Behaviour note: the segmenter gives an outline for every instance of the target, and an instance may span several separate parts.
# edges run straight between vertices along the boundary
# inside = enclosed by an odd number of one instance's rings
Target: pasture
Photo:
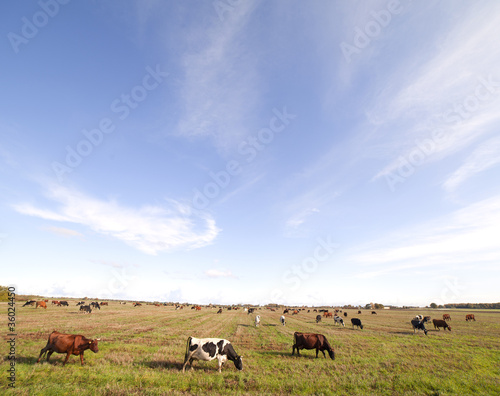
[[[249,315],[241,310],[216,314],[217,310],[203,307],[200,312],[186,308],[176,311],[173,307],[146,305],[138,307],[110,302],[109,306],[88,314],[80,314],[73,300],[68,307],[49,306],[46,310],[16,305],[17,340],[16,351],[16,388],[9,393],[19,395],[94,395],[230,394],[255,394],[458,395],[473,394],[500,395],[500,311],[478,311],[450,310],[452,332],[434,330],[431,322],[428,337],[421,332],[414,335],[409,321],[418,313],[441,319],[443,311],[427,309],[413,310],[383,310],[374,315],[364,309],[361,315],[349,309],[345,328],[335,325],[333,319],[324,317],[320,323],[315,322],[316,313],[303,311],[296,315],[286,315],[286,327],[280,324],[281,309],[274,312],[262,308]],[[217,361],[205,362],[194,361],[194,371],[181,372],[188,336],[225,338],[231,341],[237,353],[243,356],[243,371],[237,371],[231,360],[226,363],[220,375],[217,371]],[[64,354],[53,354],[49,363],[35,363],[52,330],[100,339],[98,353],[85,351],[85,366],[81,366],[78,356],[71,356],[67,365],[63,368]],[[323,333],[335,350],[335,360],[324,358],[321,352],[316,360],[314,350],[302,350],[300,357],[291,355],[294,331]],[[1,359],[2,391],[6,388],[7,359]],[[364,330],[353,330],[349,320],[353,317],[361,318]],[[477,322],[465,322],[466,313],[474,313]],[[7,318],[7,304],[0,303],[2,317]],[[255,314],[261,315],[261,326],[254,327]]]

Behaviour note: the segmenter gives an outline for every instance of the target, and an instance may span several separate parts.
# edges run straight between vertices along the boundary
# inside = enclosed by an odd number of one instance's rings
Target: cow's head
[[[451,327],[449,326],[447,326],[447,328],[451,333]]]
[[[333,349],[329,349],[328,352],[329,355],[332,360],[336,359],[335,358],[335,354]]]
[[[243,368],[242,357],[244,356],[237,356],[234,360],[234,364],[235,366],[238,370],[242,370]]]
[[[99,352],[98,351],[98,341],[100,340],[98,337],[97,339],[91,340],[88,341],[89,347],[89,349],[95,353]]]

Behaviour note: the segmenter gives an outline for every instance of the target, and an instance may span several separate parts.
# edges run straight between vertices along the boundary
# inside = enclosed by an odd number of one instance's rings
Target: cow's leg
[[[63,363],[63,366],[66,364],[69,359],[69,358],[71,354],[71,352],[68,352],[65,359]]]
[[[193,354],[192,352],[187,355],[183,366],[182,371],[185,372],[185,368],[187,364],[189,364],[191,369],[192,370],[193,370],[192,363],[193,362],[192,355]]]
[[[39,363],[42,357],[42,355],[46,353],[48,349],[47,346],[42,349],[41,350],[39,357],[37,361],[37,363]]]
[[[295,351],[296,345],[296,344],[294,344],[292,350],[292,354],[293,356]],[[297,351],[298,353],[298,348]]]
[[[81,365],[83,366],[84,362],[84,354],[83,350],[80,354]]]
[[[49,362],[49,359],[53,352],[54,352],[53,350],[49,350],[47,354],[46,361]]]

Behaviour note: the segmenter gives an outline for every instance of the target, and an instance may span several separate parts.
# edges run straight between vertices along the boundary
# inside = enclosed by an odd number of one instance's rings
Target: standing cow
[[[222,365],[229,359],[234,363],[235,367],[239,370],[243,370],[242,356],[237,355],[232,345],[228,340],[216,338],[208,338],[202,339],[191,337],[189,337],[187,341],[185,359],[182,370],[184,373],[187,364],[189,364],[193,370],[192,362],[195,360],[210,361],[216,358],[218,361],[218,371],[221,372]]]
[[[316,318],[316,323],[322,322],[321,321],[322,318],[321,315],[317,315]]]
[[[427,335],[428,330],[426,329],[424,325],[424,321],[417,318],[415,318],[411,320],[411,323],[414,330],[414,335],[417,329],[418,330],[423,330],[425,335]]]
[[[351,322],[354,330],[354,326],[356,326],[361,329],[363,329],[363,326],[360,319],[358,318],[351,318]]]
[[[341,324],[344,328],[345,326],[344,322],[342,318],[338,316],[334,316],[334,323],[337,324]]]
[[[255,326],[257,327],[260,323],[260,315],[256,315],[255,320]]]
[[[335,358],[334,350],[333,349],[328,342],[325,336],[321,334],[294,332],[294,342],[292,350],[292,354],[293,356],[296,348],[298,356],[300,356],[300,349],[316,349],[316,358],[318,358],[318,352],[321,351],[326,358],[325,351],[327,351],[331,359],[334,360]]]
[[[99,338],[92,340],[80,335],[63,334],[56,331],[53,331],[49,336],[47,344],[41,351],[37,362],[38,364],[43,354],[47,353],[47,363],[53,352],[60,353],[66,353],[67,355],[64,361],[63,366],[66,364],[71,354],[76,355],[80,355],[81,365],[83,365],[84,359],[83,355],[85,350],[89,349],[95,353],[98,353],[98,344]]]
[[[35,308],[41,307],[45,309],[47,309],[47,306],[45,302],[43,301],[38,301],[37,303],[36,301],[36,306]]]
[[[280,321],[283,326],[285,326],[285,316],[283,315],[281,316],[280,317]]]
[[[447,324],[448,323],[444,320],[433,319],[432,321],[434,325],[435,329],[441,330],[440,329],[440,327],[443,327],[445,331],[447,328],[451,333],[451,327]]]

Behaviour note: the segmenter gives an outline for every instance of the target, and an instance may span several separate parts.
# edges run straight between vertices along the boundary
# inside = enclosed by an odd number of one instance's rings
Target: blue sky
[[[370,302],[401,305],[459,302],[495,302],[499,300],[500,163],[500,47],[500,4],[494,0],[470,3],[390,1],[356,2],[332,1],[195,1],[88,2],[41,0],[37,2],[11,2],[2,4],[0,140],[0,236],[1,284],[15,284],[19,292],[58,296],[90,297],[210,303],[363,304]]]

